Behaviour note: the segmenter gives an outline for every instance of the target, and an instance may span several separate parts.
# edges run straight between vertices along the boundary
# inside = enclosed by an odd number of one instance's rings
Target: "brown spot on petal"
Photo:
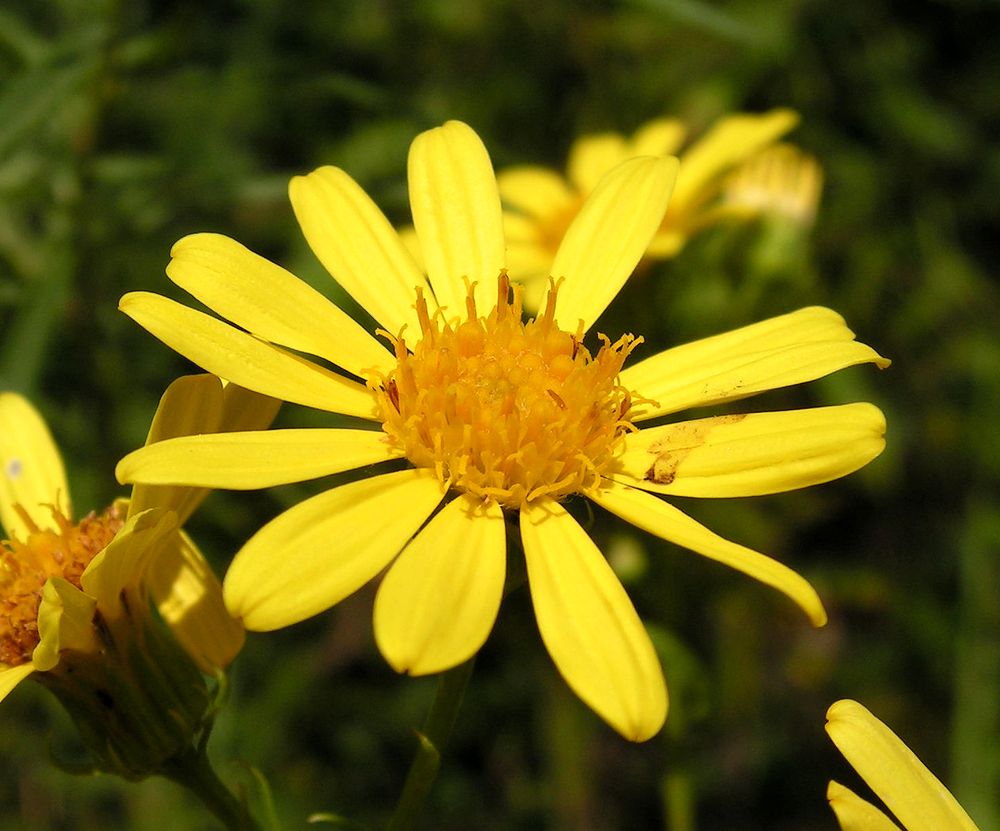
[[[667,437],[652,443],[646,450],[654,458],[643,479],[661,485],[669,485],[675,480],[678,468],[689,453],[706,443],[707,436],[715,427],[725,424],[734,424],[746,418],[746,414],[734,414],[678,423]]]

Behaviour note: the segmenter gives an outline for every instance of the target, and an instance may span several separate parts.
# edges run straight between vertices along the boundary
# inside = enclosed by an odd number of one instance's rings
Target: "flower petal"
[[[51,506],[55,506],[65,516],[71,516],[70,496],[63,465],[58,449],[44,420],[27,399],[17,393],[3,392],[0,396],[0,494],[0,521],[8,537],[16,536],[23,540],[30,531],[13,507],[19,504],[39,528],[52,528],[54,524]]]
[[[81,577],[81,587],[86,594],[95,599],[105,619],[111,620],[123,614],[121,597],[125,592],[137,589],[150,563],[171,540],[178,528],[176,515],[170,511],[163,511],[154,508],[128,518],[124,526],[109,544],[93,558]]]
[[[160,400],[147,437],[147,445],[178,436],[216,432],[221,426],[224,395],[222,381],[213,375],[204,374],[180,377],[169,385]],[[178,523],[182,525],[209,492],[205,489],[197,488],[137,484],[133,489],[128,508],[130,516],[155,507],[171,510],[178,514]]]
[[[287,401],[328,411],[367,418],[374,417],[374,400],[365,387],[200,312],[155,294],[144,292],[133,292],[121,297],[119,308],[157,338],[204,369],[252,390]]]
[[[677,160],[671,157],[640,157],[624,162],[602,179],[566,232],[551,268],[551,274],[556,280],[566,278],[560,290],[556,314],[562,328],[573,331],[581,319],[585,329],[592,325],[622,287],[640,260],[665,211],[677,169]]]
[[[449,121],[444,125],[418,135],[411,145],[408,166],[409,192],[413,220],[423,254],[429,279],[439,306],[445,307],[447,318],[464,315],[466,294],[463,277],[476,284],[475,299],[480,314],[486,314],[496,306],[496,280],[505,263],[502,215],[497,185],[487,150],[476,133],[463,122]]]
[[[680,120],[672,118],[659,118],[642,125],[636,132],[628,144],[628,156],[653,155],[674,155],[683,143],[686,133],[686,128]]]
[[[574,692],[590,707],[628,740],[643,741],[657,734],[667,715],[667,693],[662,671],[652,643],[626,593],[605,558],[576,521],[554,500],[530,503],[520,511],[520,526],[533,605],[541,636],[558,669]]]
[[[827,712],[826,732],[847,760],[908,831],[939,831],[944,828],[959,831],[979,831],[971,819],[945,787],[889,728],[858,702],[850,700],[841,700],[834,703]]]
[[[8,667],[0,668],[0,702],[22,681],[34,672],[36,667],[31,663]]]
[[[567,163],[567,176],[580,195],[586,196],[593,191],[608,172],[631,157],[625,138],[621,134],[610,132],[585,135],[576,140],[571,147]]]
[[[832,780],[827,788],[827,799],[835,814],[842,831],[899,831],[899,827],[888,818],[883,812],[867,801],[859,797],[849,789]]]
[[[559,216],[574,207],[578,198],[570,189],[564,179],[553,171],[543,167],[533,166],[519,166],[500,171],[497,175],[497,184],[501,199],[504,205],[535,220],[548,220]]]
[[[392,445],[387,435],[379,430],[303,428],[184,436],[145,446],[127,455],[116,466],[116,475],[121,483],[140,481],[152,485],[184,483],[200,487],[245,490],[269,487],[312,479],[402,457],[403,452]]]
[[[223,602],[221,584],[204,557],[187,535],[181,532],[151,562],[144,578],[156,603],[160,614],[182,646],[205,673],[210,674],[229,665],[241,649],[245,639],[245,632],[240,622],[231,617]]]
[[[671,205],[671,212],[689,212],[705,202],[712,195],[711,186],[718,183],[724,174],[792,129],[799,120],[797,113],[787,109],[776,109],[764,114],[737,114],[721,119],[701,138],[681,155],[681,166]]]
[[[823,626],[827,620],[827,615],[815,590],[803,577],[786,566],[771,558],[718,536],[670,504],[650,494],[607,480],[600,490],[590,496],[599,505],[639,528],[675,544],[689,549],[733,568],[783,593],[802,608],[815,626]]]
[[[82,652],[96,652],[99,647],[93,624],[97,601],[61,577],[52,577],[44,584],[38,617],[39,642],[34,649],[31,664],[39,671],[49,671],[59,663],[61,650],[74,650]]]
[[[813,380],[849,366],[871,362],[884,369],[891,363],[866,345],[854,341],[854,335],[839,314],[824,307],[810,307],[666,350],[623,370],[620,377],[624,387],[656,403],[642,406],[632,420],[645,420],[691,407],[731,401],[760,392]]]
[[[205,374],[180,378],[171,383],[160,400],[146,441],[147,445],[177,437],[239,429],[266,429],[274,419],[280,406],[280,400],[258,394],[232,383],[225,383],[215,376]],[[130,516],[153,507],[172,510],[177,514],[179,524],[183,525],[208,493],[208,488],[136,483],[127,507]]]
[[[224,382],[222,421],[219,428],[220,431],[239,431],[267,429],[275,419],[282,403],[279,399],[253,391],[231,382]]]
[[[648,428],[625,436],[625,449],[611,478],[632,486],[659,493],[701,497],[734,497],[778,493],[825,482],[844,476],[866,465],[884,450],[885,418],[879,409],[865,402],[800,410],[720,416]]]
[[[381,583],[374,604],[374,628],[376,642],[385,658],[397,671],[417,675],[440,672],[462,663],[476,653],[484,643],[494,623],[502,598],[505,575],[506,544],[503,510],[494,502],[482,503],[479,499],[463,494],[446,505],[402,552]]]
[[[398,553],[439,504],[445,494],[440,482],[426,469],[412,469],[369,478],[330,490],[297,504],[261,528],[236,555],[224,579],[224,596],[231,613],[242,618],[247,629],[261,631],[276,629],[298,622],[329,608],[361,587],[387,565]]]
[[[219,234],[201,233],[184,237],[173,246],[167,272],[169,278],[219,315],[263,340],[321,357],[357,376],[363,377],[372,369],[386,371],[395,364],[393,356],[383,345],[332,302],[309,285],[279,266],[256,254],[234,240]]]
[[[338,283],[390,333],[397,336],[405,325],[410,333],[420,332],[414,305],[417,287],[423,287],[425,296],[430,296],[425,277],[387,219],[361,187],[344,171],[331,166],[324,166],[305,176],[294,176],[288,188],[293,209],[307,241],[316,256]]]

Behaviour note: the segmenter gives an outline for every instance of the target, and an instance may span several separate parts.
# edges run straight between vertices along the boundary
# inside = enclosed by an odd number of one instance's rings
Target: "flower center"
[[[44,584],[51,576],[61,576],[80,589],[81,575],[93,558],[108,545],[125,521],[123,513],[114,505],[99,515],[92,513],[76,524],[52,506],[56,529],[40,529],[18,505],[19,513],[30,529],[26,540],[13,539],[0,542],[0,666],[11,667],[29,662],[39,641],[37,622]]]
[[[558,284],[551,285],[545,308],[539,318],[522,321],[520,287],[511,288],[506,272],[500,272],[496,308],[480,317],[469,286],[466,319],[445,320],[441,312],[430,317],[426,301],[418,289],[416,305],[422,336],[410,352],[401,334],[392,339],[398,364],[390,373],[368,382],[378,402],[384,431],[401,446],[409,460],[418,467],[433,468],[441,482],[514,509],[542,496],[559,499],[572,493],[592,491],[613,459],[625,432],[633,429],[629,417],[633,398],[617,380],[622,364],[641,339],[627,334],[614,343],[601,334],[602,346],[593,357],[582,345],[582,325],[575,335],[557,327],[554,318]]]

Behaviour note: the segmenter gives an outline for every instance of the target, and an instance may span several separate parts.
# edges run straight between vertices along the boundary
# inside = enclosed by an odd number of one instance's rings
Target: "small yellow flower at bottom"
[[[266,524],[236,555],[223,583],[226,603],[253,630],[281,628],[328,609],[390,566],[375,598],[374,625],[377,644],[393,668],[411,674],[439,673],[476,654],[493,626],[504,590],[507,535],[520,537],[539,634],[560,672],[578,696],[627,739],[646,740],[660,729],[667,711],[667,691],[655,650],[629,598],[604,556],[563,504],[580,495],[644,530],[742,571],[788,595],[819,626],[827,619],[821,601],[805,578],[769,557],[717,536],[656,495],[727,497],[774,493],[829,481],[865,465],[884,449],[884,416],[870,404],[704,418],[639,429],[639,423],[693,407],[716,404],[818,378],[847,366],[889,362],[856,340],[840,316],[826,308],[807,308],[624,365],[641,349],[642,339],[630,334],[585,345],[588,330],[625,284],[661,224],[676,173],[677,160],[652,156],[632,158],[602,178],[567,230],[551,265],[548,297],[535,319],[524,319],[517,272],[506,270],[503,214],[491,161],[479,137],[463,123],[451,122],[416,137],[409,156],[409,197],[426,273],[417,265],[386,218],[346,172],[329,166],[291,181],[290,199],[308,242],[332,275],[375,319],[390,350],[315,289],[231,239],[210,233],[190,236],[174,245],[168,276],[233,325],[157,295],[137,291],[122,298],[120,308],[164,342],[205,368],[269,396],[370,421],[373,429],[298,429],[180,438],[139,449],[119,462],[119,481],[249,489],[283,484],[405,459],[408,469],[378,473],[307,499]],[[344,372],[336,372],[299,354],[316,355]]]
[[[203,495],[191,489],[134,487],[131,500],[118,500],[104,511],[73,521],[70,496],[60,455],[42,418],[27,400],[14,393],[0,393],[0,515],[7,538],[0,542],[0,699],[28,676],[49,688],[70,712],[99,768],[134,780],[158,771],[164,762],[191,745],[192,738],[204,728],[213,701],[202,674],[215,674],[227,665],[243,645],[243,627],[224,610],[220,585],[197,549],[179,527]],[[267,427],[278,404],[231,385],[225,390],[212,375],[180,379],[165,392],[149,435],[152,441],[200,430],[224,429],[227,424]],[[152,614],[151,603],[157,604],[159,616]]]
[[[828,709],[826,729],[836,746],[907,831],[978,831],[977,827],[948,790],[889,728],[862,705],[852,700],[839,700]],[[899,831],[898,827],[878,808],[838,783],[831,780],[827,796],[843,831]]]

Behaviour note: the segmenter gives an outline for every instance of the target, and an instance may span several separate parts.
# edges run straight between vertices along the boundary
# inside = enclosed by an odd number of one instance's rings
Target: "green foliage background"
[[[525,591],[511,597],[479,662],[424,827],[440,829],[833,829],[823,793],[829,776],[863,789],[822,732],[825,708],[839,697],[856,697],[889,723],[953,789],[984,830],[1000,828],[1000,353],[996,252],[1000,151],[988,126],[1000,123],[997,4],[964,0],[906,4],[883,0],[549,2],[456,0],[334,2],[13,0],[0,7],[0,386],[32,396],[64,449],[78,511],[103,506],[120,493],[111,475],[116,460],[142,442],[160,392],[190,367],[115,310],[123,291],[145,289],[180,296],[162,274],[172,243],[189,231],[225,232],[347,302],[305,247],[284,192],[290,176],[330,162],[349,170],[395,220],[406,221],[405,157],[414,134],[449,118],[465,119],[483,136],[497,166],[535,161],[562,168],[571,139],[586,131],[633,128],[662,113],[682,116],[699,132],[725,112],[791,106],[803,116],[792,139],[822,161],[827,185],[811,236],[768,222],[704,233],[677,258],[632,283],[601,322],[607,332],[638,331],[657,349],[814,303],[836,307],[863,340],[895,360],[890,371],[861,368],[750,402],[759,409],[871,400],[890,420],[886,454],[858,475],[798,494],[681,505],[718,532],[787,561],[816,584],[832,618],[817,632],[783,599],[747,579],[596,515],[591,530],[617,565],[661,649],[673,700],[664,734],[639,747],[621,740],[567,692],[540,645]],[[284,828],[302,828],[313,811],[331,811],[378,826],[392,809],[434,684],[396,676],[375,652],[369,589],[329,612],[278,634],[253,635],[234,670],[232,701],[212,741],[216,760],[242,760],[268,777]],[[41,688],[26,683],[2,704],[0,723],[0,829],[211,829],[202,808],[171,784],[75,778],[50,766],[47,745],[71,753],[73,732]],[[220,568],[260,523],[319,487],[314,483],[263,493],[213,495],[190,528]],[[224,775],[259,792],[247,767],[223,763]],[[312,424],[318,416],[287,406],[281,424]]]

